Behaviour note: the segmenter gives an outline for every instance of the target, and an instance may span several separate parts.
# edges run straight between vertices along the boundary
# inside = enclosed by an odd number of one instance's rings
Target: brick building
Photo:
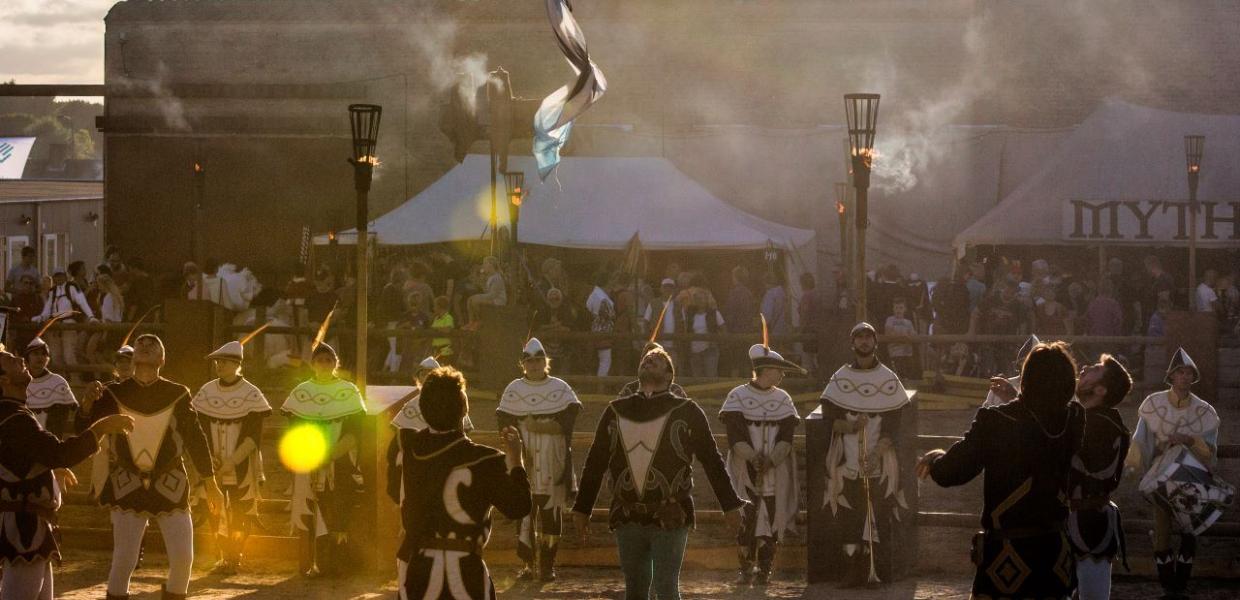
[[[610,80],[609,94],[583,120],[568,151],[580,154],[663,154],[722,198],[768,219],[820,229],[825,248],[835,245],[830,186],[843,175],[838,127],[843,118],[840,96],[852,90],[884,93],[881,128],[925,136],[947,125],[999,125],[1020,128],[1067,127],[1079,122],[1106,96],[1155,106],[1196,111],[1233,111],[1240,102],[1240,5],[1105,1],[1073,4],[974,1],[715,0],[575,2],[592,53]],[[345,106],[360,100],[385,107],[378,153],[384,162],[371,195],[372,218],[410,198],[453,165],[449,141],[439,130],[440,112],[458,71],[508,68],[517,94],[540,98],[568,80],[571,74],[550,36],[542,3],[505,0],[127,1],[116,3],[106,18],[106,184],[108,241],[171,269],[192,255],[187,228],[201,222],[201,253],[267,269],[285,266],[297,253],[303,225],[316,232],[352,225],[353,203]],[[756,156],[746,139],[783,136],[778,156]],[[205,168],[200,214],[192,167],[195,161]]]

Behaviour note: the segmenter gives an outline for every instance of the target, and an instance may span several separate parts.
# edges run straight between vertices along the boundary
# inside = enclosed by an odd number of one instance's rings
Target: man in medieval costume
[[[1199,369],[1184,349],[1179,347],[1171,359],[1165,379],[1170,389],[1149,394],[1138,409],[1138,421],[1128,457],[1128,465],[1139,469],[1143,475],[1138,488],[1155,505],[1154,555],[1158,576],[1167,598],[1185,597],[1196,551],[1196,538],[1221,516],[1223,507],[1231,503],[1235,488],[1217,477],[1216,472],[1220,418],[1212,406],[1192,392],[1191,386],[1200,380]],[[1172,534],[1180,536],[1179,550],[1172,550]]]
[[[302,534],[303,542],[300,558],[300,571],[307,577],[318,577],[326,568],[340,573],[347,568],[348,558],[343,555],[348,541],[348,528],[356,494],[357,484],[353,477],[356,467],[353,451],[358,447],[364,424],[365,408],[361,393],[353,383],[338,377],[339,356],[331,346],[320,342],[313,344],[311,363],[315,375],[293,388],[281,409],[290,419],[289,428],[308,427],[320,433],[326,443],[327,454],[323,462],[305,472],[295,473],[290,510],[293,530]]]
[[[561,379],[550,375],[550,361],[541,342],[532,337],[523,348],[520,364],[524,375],[510,383],[503,392],[496,412],[498,428],[514,427],[521,433],[526,455],[525,460],[534,506],[530,514],[519,523],[517,553],[525,565],[518,579],[537,579],[546,582],[555,581],[555,558],[563,528],[563,513],[569,498],[576,490],[571,450],[573,429],[582,405],[571,387]]]
[[[396,431],[387,450],[387,492],[392,501],[399,506],[403,505],[404,486],[402,481],[403,469],[403,456],[400,445],[400,430],[418,431],[428,427],[421,410],[420,401],[421,390],[427,376],[433,371],[441,366],[435,357],[427,357],[421,361],[415,371],[412,389],[401,399],[395,402],[396,413],[391,422]],[[398,590],[403,590],[408,563],[398,555]],[[462,430],[467,433],[474,428],[467,414],[463,419]]]
[[[68,383],[64,377],[49,370],[50,354],[48,345],[41,336],[37,336],[28,343],[23,352],[32,379],[27,389],[26,404],[46,430],[59,438],[64,439],[75,431],[75,420],[78,409],[78,403]]]
[[[890,580],[893,525],[909,517],[900,477],[900,462],[896,445],[905,411],[909,410],[913,392],[907,391],[895,373],[877,359],[877,332],[870,324],[863,322],[855,325],[850,334],[855,361],[839,368],[832,376],[821,396],[822,419],[829,424],[831,439],[826,460],[828,478],[824,503],[830,508],[835,530],[847,562],[843,583],[847,587]]]
[[[631,396],[611,401],[601,416],[581,477],[581,484],[573,510],[574,525],[582,539],[588,537],[590,517],[605,476],[611,476],[609,527],[614,533],[628,598],[647,599],[652,593],[665,600],[679,600],[679,574],[689,531],[695,525],[692,466],[695,457],[701,464],[731,532],[740,529],[740,509],[747,504],[734,489],[703,410],[696,402],[668,391],[674,376],[674,363],[663,349],[654,349],[644,354],[639,372],[641,389]]]
[[[1112,562],[1118,554],[1127,567],[1126,545],[1119,508],[1110,498],[1119,485],[1124,470],[1123,466],[1130,444],[1130,433],[1117,408],[1132,388],[1132,378],[1120,362],[1111,355],[1103,354],[1098,362],[1084,367],[1078,377],[1076,396],[1085,411],[1085,430],[1081,447],[1072,461],[1072,471],[1069,478],[1069,498],[1068,534],[1077,559],[1078,600],[1107,600],[1110,596]]]
[[[1020,372],[1025,359],[1035,346],[1041,342],[1036,335],[1031,335],[1021,347],[1017,353],[1015,362],[1012,363],[1011,372],[1017,373],[1010,377],[1003,378],[1018,394],[1020,389]],[[1002,393],[991,387],[981,407],[987,407],[996,406],[1007,401]]]
[[[214,568],[224,574],[234,574],[241,565],[245,543],[258,522],[260,499],[260,484],[264,479],[262,471],[261,448],[264,419],[273,411],[260,389],[241,375],[241,368],[244,357],[244,346],[246,340],[228,342],[206,357],[213,361],[217,378],[204,384],[193,397],[192,404],[207,435],[216,474],[216,480],[224,494],[224,504],[213,520],[220,556]]]
[[[187,592],[193,556],[193,527],[189,511],[190,481],[182,457],[192,462],[203,482],[209,510],[214,512],[221,505],[222,495],[214,477],[215,472],[209,445],[192,404],[189,389],[159,376],[165,360],[165,347],[157,335],[143,334],[134,341],[134,376],[128,380],[109,384],[91,408],[91,420],[112,414],[122,414],[135,418],[135,429],[126,437],[113,436],[110,442],[109,472],[99,494],[99,503],[111,509],[114,543],[112,562],[107,588],[107,598],[111,600],[128,598],[130,579],[138,561],[143,537],[150,519],[157,521],[164,540],[170,569],[161,596],[167,600],[184,598]]]
[[[976,566],[971,597],[981,599],[1043,600],[1044,598],[1068,599],[1075,585],[1076,560],[1066,530],[1071,472],[1084,436],[1085,416],[1081,405],[1072,399],[1077,390],[1077,372],[1068,346],[1061,342],[1036,345],[1022,368],[1022,389],[1015,399],[998,406],[979,409],[967,433],[947,450],[929,450],[917,465],[917,475],[944,487],[962,486],[982,474],[984,496],[981,517],[982,530],[973,537],[973,562]]]
[[[749,350],[753,379],[729,392],[718,415],[726,430],[728,444],[727,469],[737,495],[751,502],[743,511],[741,529],[737,536],[739,565],[737,585],[768,585],[778,542],[785,532],[794,531],[799,495],[793,438],[800,419],[790,395],[778,386],[787,371],[805,373],[802,368],[787,360],[764,344],[754,344]]]
[[[133,429],[133,418],[112,414],[84,428],[81,434],[59,438],[46,430],[26,404],[26,394],[31,377],[21,358],[7,352],[0,345],[0,569],[4,570],[0,584],[0,597],[7,599],[53,600],[54,596],[52,566],[61,559],[56,532],[56,514],[62,503],[61,486],[52,472],[62,470],[67,474],[59,478],[72,484],[75,480],[67,469],[96,453],[100,437],[114,434],[123,435]]]
[[[420,396],[421,414],[427,425],[421,429],[401,429],[398,433],[400,452],[404,458],[401,467],[402,494],[401,513],[404,536],[398,553],[401,585],[398,594],[399,599],[492,600],[496,594],[482,553],[491,532],[491,508],[497,508],[505,517],[516,520],[527,516],[531,509],[530,487],[522,463],[523,450],[519,431],[510,426],[501,431],[505,446],[504,452],[474,443],[463,431],[463,422],[468,413],[465,377],[449,366],[433,370],[427,377]]]

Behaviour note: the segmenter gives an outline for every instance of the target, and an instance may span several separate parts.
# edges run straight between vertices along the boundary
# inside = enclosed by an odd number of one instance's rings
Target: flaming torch
[[[371,185],[374,169],[379,163],[376,154],[377,138],[382,110],[381,106],[368,104],[353,104],[348,107],[350,118],[352,138],[352,155],[348,161],[353,165],[356,196],[356,278],[355,331],[356,335],[355,382],[359,389],[366,390],[368,311],[368,261],[369,255],[368,212],[368,195]]]
[[[880,98],[880,94],[864,93],[856,93],[844,95],[853,180],[856,195],[855,200],[856,256],[855,289],[857,321],[866,321],[866,289],[867,283],[865,264],[866,229],[868,225],[868,191],[874,152],[874,142]]]
[[[1197,223],[1198,205],[1197,196],[1204,146],[1204,135],[1185,135],[1185,149],[1189,195],[1189,244],[1188,248],[1189,262],[1189,284],[1188,293],[1190,308],[1195,304],[1197,283],[1196,251],[1197,243]],[[1199,310],[1202,307],[1193,307]]]
[[[206,175],[204,166],[200,156],[196,156],[192,163],[192,169],[191,173],[195,200],[190,236],[191,254],[194,261],[198,264],[202,263],[201,241],[202,235],[200,231],[202,225],[201,212],[204,204],[205,180]],[[201,151],[195,153],[200,155]]]
[[[835,185],[836,208],[838,217],[840,241],[840,264],[845,273],[849,272],[851,263],[848,251],[848,230],[847,226],[848,216],[847,204],[849,199],[849,186],[847,182],[837,182]]]

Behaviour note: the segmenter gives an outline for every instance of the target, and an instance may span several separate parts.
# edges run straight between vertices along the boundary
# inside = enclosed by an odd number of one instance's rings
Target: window
[[[61,264],[61,257],[58,252],[59,246],[59,236],[55,234],[43,234],[43,250],[42,261],[43,271],[45,275],[51,275],[63,266]]]
[[[5,238],[5,261],[6,273],[15,266],[21,263],[21,252],[23,248],[29,245],[29,236],[10,236]]]

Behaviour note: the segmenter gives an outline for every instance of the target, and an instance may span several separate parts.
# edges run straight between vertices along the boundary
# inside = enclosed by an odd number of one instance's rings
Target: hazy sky
[[[15,80],[19,83],[103,83],[103,51],[104,17],[116,0],[0,0],[0,80]]]

